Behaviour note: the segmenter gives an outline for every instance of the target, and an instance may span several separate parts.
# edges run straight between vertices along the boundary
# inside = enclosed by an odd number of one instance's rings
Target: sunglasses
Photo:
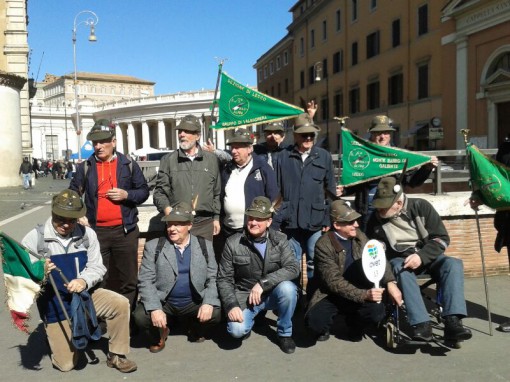
[[[56,224],[61,225],[65,225],[65,224],[69,225],[73,225],[77,223],[77,219],[69,218],[65,218],[57,215],[53,215],[53,220]]]
[[[298,134],[304,139],[309,139],[309,138],[313,139],[315,137],[315,133],[305,133],[301,134]]]

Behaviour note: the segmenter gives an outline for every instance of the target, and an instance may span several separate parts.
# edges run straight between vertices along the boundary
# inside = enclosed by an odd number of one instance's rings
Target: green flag
[[[421,154],[402,149],[386,146],[382,146],[366,140],[355,135],[348,129],[342,127],[342,162],[343,168],[340,183],[345,186],[350,186],[402,172],[406,158],[408,161],[407,170],[411,170],[431,161],[431,157]]]
[[[484,204],[494,209],[502,210],[506,209],[510,209],[510,168],[492,159],[484,154],[474,145],[470,143],[466,148],[470,171],[470,181],[472,189],[481,199]]]
[[[234,80],[222,71],[219,105],[219,120],[217,124],[211,127],[217,129],[225,129],[271,122],[291,118],[304,112],[304,110],[295,106],[281,101],[242,85]]]

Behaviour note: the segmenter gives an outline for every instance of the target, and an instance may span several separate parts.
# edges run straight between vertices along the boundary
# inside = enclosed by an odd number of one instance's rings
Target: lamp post
[[[76,55],[76,37],[77,27],[82,24],[90,27],[90,34],[88,40],[91,42],[96,42],[97,38],[95,34],[95,26],[98,24],[99,20],[98,16],[93,12],[88,10],[85,10],[80,12],[75,16],[74,21],[72,34],[73,50],[74,76],[75,110],[76,108],[76,129],[78,145],[78,158],[81,162],[81,133],[82,131],[80,123],[79,105],[78,98],[77,74]],[[88,15],[86,19],[81,21],[77,22],[80,15],[84,14]]]
[[[324,78],[326,81],[326,105],[325,109],[326,121],[326,137],[325,148],[329,148],[329,81],[329,77],[327,72],[327,68],[324,70],[322,61],[319,61],[314,64],[315,81],[318,82],[322,81]]]
[[[67,121],[67,106],[65,100],[63,103],[65,117],[64,122],[65,120],[65,132],[66,150],[65,159],[66,161],[69,160],[69,155],[68,140]]]

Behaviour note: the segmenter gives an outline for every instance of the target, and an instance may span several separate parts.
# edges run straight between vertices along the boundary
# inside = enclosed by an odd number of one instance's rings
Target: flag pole
[[[213,131],[213,130],[211,126],[214,121],[214,113],[217,101],[217,96],[221,77],[222,69],[224,62],[228,59],[224,58],[217,59],[219,61],[218,68],[218,72],[214,95],[213,102],[211,110],[211,124],[209,127],[208,135],[208,139],[210,139],[214,144]]]
[[[492,325],[490,304],[488,283],[487,278],[485,263],[485,259],[482,241],[478,210],[478,208],[474,209],[477,227],[478,237],[480,249],[482,269],[484,284],[485,291],[487,312],[489,327],[489,335],[493,337],[493,332]],[[461,133],[464,137],[464,142],[467,148],[468,143],[468,139],[469,129],[462,129]],[[468,159],[468,165],[471,167],[470,161]]]

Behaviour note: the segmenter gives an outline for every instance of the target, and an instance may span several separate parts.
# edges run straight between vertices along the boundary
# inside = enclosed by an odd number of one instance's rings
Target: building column
[[[147,121],[143,120],[145,121],[142,121],[142,147],[147,148],[145,147],[150,147],[150,138],[149,127]]]
[[[163,120],[158,120],[158,148],[161,149],[166,147],[166,139],[165,128],[165,124]]]
[[[489,97],[487,100],[488,125],[487,148],[493,148],[498,147],[497,137],[498,129],[498,115],[497,104],[492,101]]]
[[[119,124],[117,123],[115,124],[116,142],[116,150],[122,153],[124,153],[124,147],[123,143],[124,143],[123,139],[122,130]]]
[[[129,154],[134,151],[136,150],[135,135],[134,127],[132,123],[133,122],[128,122],[127,133],[128,141],[127,139],[128,145],[128,149],[126,153],[124,154]]]
[[[468,128],[468,109],[467,111],[468,103],[468,50],[467,37],[464,37],[456,41],[456,121],[456,149],[463,149],[465,146],[464,139],[460,132],[461,129]]]

